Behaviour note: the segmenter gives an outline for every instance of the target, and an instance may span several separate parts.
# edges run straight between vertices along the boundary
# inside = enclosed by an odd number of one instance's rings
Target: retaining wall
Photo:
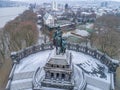
[[[114,60],[114,61],[108,56],[105,54],[97,50],[93,49],[83,46],[79,45],[80,44],[75,44],[67,43],[67,44],[66,46],[68,50],[72,50],[78,52],[82,52],[91,56],[99,60],[109,68],[109,72],[116,72],[117,67],[119,66],[119,62]],[[17,64],[21,61],[20,60],[32,54],[42,51],[48,50],[52,50],[53,48],[53,44],[51,43],[46,43],[48,44],[35,45],[19,51],[17,52],[13,52],[11,53],[11,57],[13,61],[13,67],[9,76],[9,78],[8,82],[6,86],[6,90],[10,90],[10,86],[13,76],[13,75],[16,65]]]

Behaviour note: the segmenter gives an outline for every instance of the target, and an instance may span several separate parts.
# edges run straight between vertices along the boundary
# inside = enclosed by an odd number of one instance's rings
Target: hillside
[[[22,13],[24,14],[21,14],[21,15],[17,17],[13,20],[7,23],[3,29],[3,30],[0,31],[0,44],[1,42],[0,47],[0,72],[3,72],[1,73],[0,74],[0,90],[4,90],[6,83],[8,80],[8,76],[10,72],[12,64],[10,57],[10,52],[15,51],[17,51],[30,46],[34,44],[39,40],[37,40],[38,38],[38,34],[36,22],[36,14],[29,10],[26,11]]]

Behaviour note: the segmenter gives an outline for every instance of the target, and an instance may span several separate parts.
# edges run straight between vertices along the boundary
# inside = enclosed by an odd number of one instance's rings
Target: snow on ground
[[[45,65],[47,58],[48,60],[49,54],[52,52],[49,50],[45,51],[44,51],[34,54],[33,54],[21,60],[21,61],[17,66],[15,70],[15,73],[25,72],[30,71],[35,71],[39,66],[42,67]]]
[[[91,72],[93,67],[97,69],[96,60],[96,59],[90,56],[83,53],[79,53],[77,52],[71,51],[73,56],[73,63],[78,64],[83,64],[82,67],[88,71],[90,71]],[[87,66],[87,64],[88,62],[89,64]],[[98,62],[98,61],[97,60],[97,62]],[[100,62],[99,63],[100,65]],[[86,63],[86,62],[87,62],[87,63]]]
[[[20,83],[27,82],[32,82],[32,81],[31,77],[30,79],[26,79],[18,80],[13,81],[12,84]]]
[[[98,88],[90,85],[87,85],[87,86],[86,90],[102,90]]]
[[[72,36],[71,32],[66,32],[68,33],[63,33],[63,37],[67,37]]]
[[[41,32],[41,27],[43,26],[37,25],[37,28],[39,33],[38,44],[44,43],[44,36]]]
[[[70,51],[72,54],[72,60],[74,61],[71,61],[75,64],[76,64],[81,68],[89,75],[93,77],[105,80],[109,80],[107,81],[109,82],[110,75],[109,75],[107,71],[108,71],[108,68],[98,60],[94,58],[93,57],[86,54],[80,52]],[[104,70],[99,70],[102,69]],[[103,76],[102,78],[100,77]]]
[[[86,28],[90,29],[93,28],[93,24],[86,24]]]
[[[79,67],[83,69],[87,72],[92,73],[95,71],[96,71],[95,74],[91,75],[93,74],[90,74],[91,76],[105,80],[108,78],[109,78],[109,76],[107,72],[107,67],[105,65],[101,64],[101,62],[90,56],[80,52],[70,51],[72,53],[73,57],[73,63],[78,65]],[[45,50],[47,51],[38,52],[40,53],[33,54],[21,60],[20,64],[19,64],[16,66],[15,73],[19,73],[23,72],[34,71],[39,67],[43,67],[46,63],[48,59],[48,57],[52,54],[50,53],[54,53],[54,50]],[[103,74],[107,77],[104,78],[100,78],[101,72],[99,74],[99,68],[100,70],[99,66],[105,67],[104,68],[104,69],[102,73]]]
[[[38,43],[39,44],[40,44],[44,43],[44,39],[46,38],[46,42],[50,41],[49,40],[49,38],[46,34],[46,37],[44,34],[43,35],[41,30],[42,26],[38,25],[37,26],[39,34]]]
[[[77,29],[72,33],[74,33],[81,36],[85,37],[89,36],[89,32],[85,31],[87,30],[81,30]],[[71,35],[71,30],[70,32],[65,33],[64,32],[63,37],[73,36],[77,36],[72,34]]]
[[[75,32],[75,34],[77,34],[81,36],[85,37],[89,36],[89,34],[86,30],[82,30],[76,29]]]
[[[72,53],[72,61],[74,65],[75,63],[77,68],[82,68],[78,71],[82,72],[80,70],[82,69],[86,76],[87,76],[88,80],[90,79],[92,83],[92,84],[89,85],[94,86],[94,80],[97,80],[98,83],[109,84],[110,82],[110,74],[106,71],[108,71],[106,66],[104,65],[98,60],[86,54],[80,52],[70,51],[68,51]],[[54,55],[55,50],[45,50],[47,51],[42,51],[35,54],[32,54],[25,58],[21,60],[19,64],[16,65],[18,66],[16,66],[14,74],[16,74],[23,73],[23,74],[27,72],[35,72],[39,66],[41,68],[42,72],[38,72],[36,79],[38,83],[40,81],[42,77],[45,73],[43,69],[43,67],[50,58],[50,57]],[[27,87],[22,84],[23,83],[25,83],[30,86],[28,87],[31,88],[32,78],[25,78],[27,79],[23,79],[13,80],[12,83],[12,87],[16,87],[16,85],[20,85],[18,84],[25,86],[23,87]],[[76,73],[74,74],[78,77],[74,78],[79,81],[81,81],[76,83],[80,83],[81,83],[82,79],[82,77]],[[41,90],[63,90],[65,89],[44,88]],[[104,70],[100,71],[100,74],[99,71],[100,70],[99,66],[105,67]],[[101,73],[105,75],[107,77],[105,78],[101,78]],[[96,71],[94,75],[93,72],[95,71]],[[96,88],[94,90],[97,90],[97,85]],[[91,88],[93,87],[88,87]],[[27,89],[30,90],[32,89]],[[77,84],[79,85],[81,84]],[[20,88],[19,86],[18,88]],[[94,89],[90,89],[92,90]]]
[[[51,88],[44,87],[40,90],[65,90],[67,89],[63,89]]]

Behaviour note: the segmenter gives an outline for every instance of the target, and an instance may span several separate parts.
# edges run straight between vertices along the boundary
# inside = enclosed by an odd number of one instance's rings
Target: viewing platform
[[[110,58],[102,53],[93,49],[87,48],[86,47],[75,44],[67,44],[67,50],[71,53],[72,57],[72,64],[74,75],[73,74],[74,80],[77,82],[74,82],[74,90],[108,90],[112,89],[114,90],[114,73],[117,67],[118,65],[119,67],[119,63],[118,61],[114,61]],[[15,53],[10,54],[13,61],[13,67],[11,73],[10,72],[8,83],[6,87],[6,90],[20,90],[18,89],[27,90],[33,90],[35,87],[36,89],[41,87],[41,81],[44,80],[45,76],[44,66],[48,63],[50,58],[53,58],[50,56],[54,55],[54,51],[52,44],[43,44],[41,45],[36,45],[25,49]],[[42,87],[44,88],[40,90],[62,90],[58,88],[48,88]],[[50,61],[51,65],[53,62]],[[63,59],[65,58],[63,57],[62,57]],[[61,89],[64,90],[66,89]]]

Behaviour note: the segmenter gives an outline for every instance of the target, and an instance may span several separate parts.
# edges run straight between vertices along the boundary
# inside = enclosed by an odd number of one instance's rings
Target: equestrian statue
[[[62,37],[63,32],[62,32],[60,27],[57,27],[57,28],[53,35],[53,44],[56,48],[56,53],[57,55],[62,54],[64,54],[66,50],[66,42],[65,38]]]

